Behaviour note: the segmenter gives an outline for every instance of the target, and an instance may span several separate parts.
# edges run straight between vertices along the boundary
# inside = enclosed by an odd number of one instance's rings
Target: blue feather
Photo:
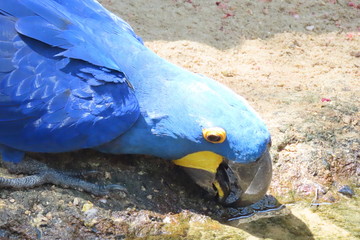
[[[12,63],[10,58],[0,58],[0,71],[3,72],[9,72],[13,70],[14,68],[14,67]]]
[[[54,24],[51,24],[44,19],[38,16],[30,16],[28,17],[24,17],[18,20],[17,23],[18,26],[17,29],[21,34],[31,37],[33,37],[40,41],[44,42],[53,46],[59,47],[66,48],[71,46],[67,41],[61,38],[57,37],[61,32],[61,30],[57,28]]]
[[[30,16],[35,14],[22,5],[21,5],[19,0],[12,0],[10,1],[0,1],[0,13],[6,16],[12,16],[16,18],[22,17],[25,16]]]
[[[21,151],[16,150],[12,148],[7,147],[2,145],[0,145],[0,151],[2,159],[5,161],[17,163],[21,161],[24,157],[25,153]]]

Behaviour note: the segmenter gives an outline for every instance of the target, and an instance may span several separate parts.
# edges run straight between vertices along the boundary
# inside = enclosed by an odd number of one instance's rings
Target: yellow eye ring
[[[222,128],[218,127],[214,127],[212,128],[207,128],[202,130],[203,136],[206,141],[213,143],[223,143],[226,139],[226,131]]]

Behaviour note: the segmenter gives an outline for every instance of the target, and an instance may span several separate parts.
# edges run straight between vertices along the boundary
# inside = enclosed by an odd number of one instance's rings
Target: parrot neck
[[[178,131],[183,131],[183,126],[177,126],[181,124],[174,124],[170,127],[164,125],[168,124],[169,118],[169,114],[175,111],[173,100],[174,96],[178,96],[180,102],[182,97],[186,97],[186,93],[179,91],[179,84],[187,84],[188,79],[198,78],[199,76],[174,65],[161,58],[150,50],[144,47],[143,51],[138,51],[127,66],[131,66],[124,71],[126,75],[133,87],[140,107],[140,116],[136,123],[126,132],[112,141],[97,148],[97,150],[108,153],[117,154],[142,154],[151,155],[163,158],[171,158],[184,156],[182,150],[191,148],[190,141],[180,140],[173,130],[179,127]],[[163,151],[168,148],[172,148],[173,151]],[[187,130],[186,134],[192,135]],[[166,153],[171,152],[171,156]]]
[[[174,81],[187,81],[183,76],[189,77],[190,74],[192,79],[196,75],[169,62],[157,55],[152,51],[146,47],[142,46],[141,50],[137,50],[135,54],[133,53],[132,58],[128,59],[125,68],[125,74],[135,89],[136,94],[141,98],[141,95],[147,92],[151,92],[153,90],[157,91],[164,84],[170,83]]]

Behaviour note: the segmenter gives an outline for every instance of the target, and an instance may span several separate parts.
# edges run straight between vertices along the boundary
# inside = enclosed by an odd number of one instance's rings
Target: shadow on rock
[[[254,221],[247,223],[243,223],[235,221],[229,223],[230,225],[241,229],[249,233],[254,236],[261,238],[274,239],[306,239],[308,240],[315,239],[312,233],[305,223],[291,213],[284,216],[275,217],[271,218],[265,218]]]

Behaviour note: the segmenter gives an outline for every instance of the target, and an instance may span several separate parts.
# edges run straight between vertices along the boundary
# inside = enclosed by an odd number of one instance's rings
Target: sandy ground
[[[95,168],[106,172],[105,181],[124,183],[129,190],[129,195],[98,199],[84,193],[49,186],[25,191],[1,190],[0,195],[0,237],[15,239],[86,239],[244,239],[360,239],[360,205],[359,201],[360,171],[360,1],[334,0],[252,0],[237,1],[181,0],[138,0],[134,1],[102,0],[102,4],[127,21],[144,40],[145,44],[161,56],[192,71],[209,76],[225,84],[247,99],[266,122],[272,134],[273,141],[272,154],[274,162],[274,176],[270,192],[289,208],[291,213],[282,217],[263,219],[245,224],[233,223],[226,225],[219,223],[224,209],[211,200],[205,200],[191,184],[183,183],[186,176],[159,159],[97,155],[92,152],[80,152],[72,155],[46,156],[41,158],[56,165],[59,160],[68,159],[59,168],[70,169]],[[351,198],[337,192],[346,184],[356,193]],[[73,159],[91,159],[73,165]],[[0,169],[0,174],[7,175],[5,169]]]

